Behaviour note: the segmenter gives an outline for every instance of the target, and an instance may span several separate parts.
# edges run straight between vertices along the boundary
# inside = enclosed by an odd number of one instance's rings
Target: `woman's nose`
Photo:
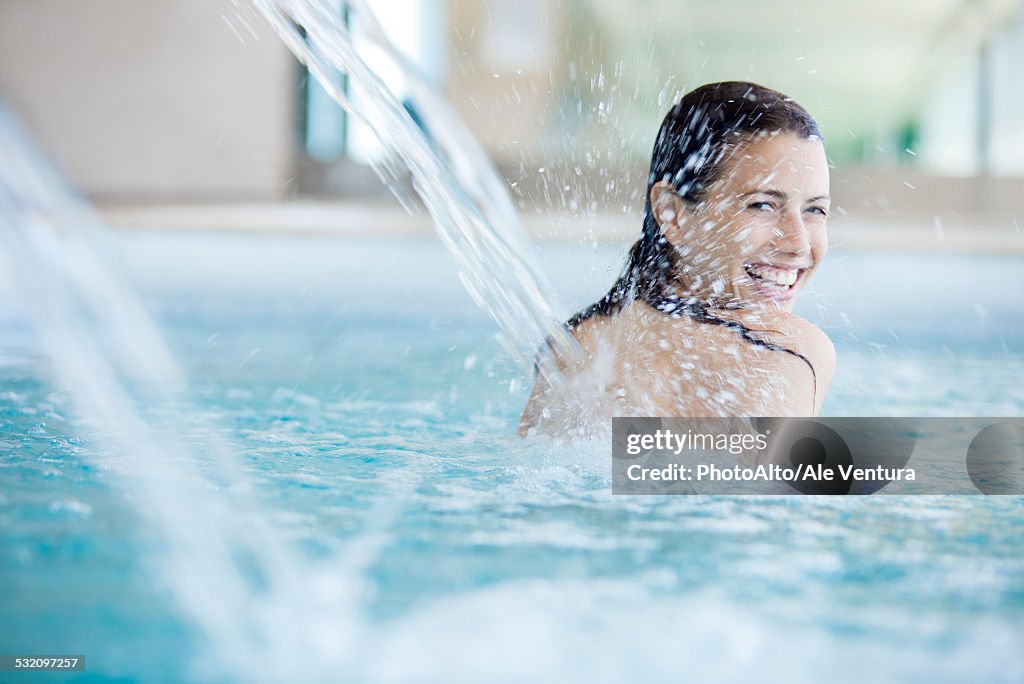
[[[798,211],[785,211],[780,214],[778,224],[773,230],[773,238],[771,243],[778,252],[804,255],[810,251],[809,233]]]

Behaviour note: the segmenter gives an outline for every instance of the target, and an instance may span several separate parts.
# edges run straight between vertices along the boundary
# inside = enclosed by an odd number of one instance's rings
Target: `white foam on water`
[[[1020,632],[1002,619],[976,619],[958,626],[959,641],[942,651],[912,646],[898,638],[864,640],[852,635],[796,624],[778,613],[779,606],[744,603],[708,589],[682,596],[663,586],[666,579],[648,572],[627,583],[590,579],[585,582],[532,580],[506,583],[428,602],[398,623],[379,626],[366,660],[363,680],[379,682],[537,682],[708,681],[721,682],[780,681],[817,684],[825,679],[842,684],[883,678],[887,681],[968,681],[1017,682],[1024,671],[1024,659],[1015,654],[1014,638]],[[878,616],[894,632],[919,633],[921,627],[905,614]],[[992,658],[977,658],[982,651],[994,654]]]
[[[337,665],[338,643],[323,651],[310,651],[318,634],[351,631],[355,613],[351,595],[325,592],[314,599],[304,591],[310,571],[247,495],[246,477],[235,456],[195,414],[191,422],[177,418],[188,409],[185,379],[144,308],[104,262],[105,236],[97,219],[51,169],[7,111],[0,106],[0,250],[8,300],[20,304],[50,362],[57,385],[71,396],[80,424],[104,447],[84,453],[103,473],[118,478],[161,539],[162,549],[156,569],[176,600],[183,617],[201,632],[210,650],[197,658],[198,667],[254,681],[279,681],[296,673],[295,654],[304,653],[299,669],[314,677]],[[50,511],[89,516],[88,506],[71,498],[51,501]],[[200,471],[200,466],[234,486],[221,492]],[[202,439],[198,449],[187,440],[196,434]],[[294,625],[282,633],[280,624]]]

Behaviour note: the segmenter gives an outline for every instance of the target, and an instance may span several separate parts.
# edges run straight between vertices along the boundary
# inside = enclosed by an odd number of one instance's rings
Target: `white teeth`
[[[748,272],[753,275],[769,283],[782,287],[790,287],[796,282],[798,275],[798,269],[793,269],[783,268],[766,265],[758,265],[748,267]]]

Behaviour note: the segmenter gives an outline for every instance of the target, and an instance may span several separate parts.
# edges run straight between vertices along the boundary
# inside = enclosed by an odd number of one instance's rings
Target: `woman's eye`
[[[808,207],[808,211],[815,213],[827,218],[828,216],[828,211],[822,207],[816,206]]]
[[[774,209],[774,205],[770,202],[764,201],[759,202],[755,202],[748,205],[748,208],[758,211],[770,211]]]

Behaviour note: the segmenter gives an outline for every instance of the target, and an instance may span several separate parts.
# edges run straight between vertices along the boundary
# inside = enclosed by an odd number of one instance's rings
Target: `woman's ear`
[[[689,212],[685,202],[667,181],[659,181],[652,186],[650,192],[650,203],[653,217],[669,241],[679,245],[685,229],[689,218]]]

